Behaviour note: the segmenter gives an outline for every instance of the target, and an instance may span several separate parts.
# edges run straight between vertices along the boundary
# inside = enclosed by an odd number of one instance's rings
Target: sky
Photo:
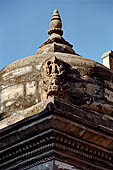
[[[20,59],[24,57],[29,56],[36,54],[38,47],[42,45],[44,41],[46,41],[49,37],[48,33],[50,20],[54,9],[58,9],[62,20],[64,33],[63,36],[67,41],[73,45],[73,48],[77,54],[96,61],[102,64],[101,55],[107,51],[113,50],[113,0],[0,0],[0,70],[10,63],[16,60]]]

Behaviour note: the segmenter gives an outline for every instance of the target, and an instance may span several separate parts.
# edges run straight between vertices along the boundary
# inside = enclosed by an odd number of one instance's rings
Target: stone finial
[[[50,28],[48,32],[49,36],[50,35],[54,33],[58,34],[62,36],[63,34],[62,27],[62,23],[58,10],[55,9],[53,12],[53,13],[50,23]]]
[[[37,52],[38,53],[53,52],[59,52],[66,53],[75,54],[75,52],[72,48],[73,46],[69,43],[62,37],[63,33],[62,27],[62,23],[58,10],[55,9],[52,16],[50,23],[50,28],[48,32],[48,34],[50,34],[49,38],[40,46]]]

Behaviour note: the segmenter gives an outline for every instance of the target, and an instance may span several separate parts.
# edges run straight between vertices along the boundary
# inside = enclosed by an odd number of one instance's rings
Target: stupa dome
[[[47,41],[42,44],[35,55],[24,58],[14,62],[10,64],[0,71],[0,86],[1,90],[0,103],[1,103],[0,110],[0,118],[1,122],[0,127],[1,128],[8,126],[34,114],[36,114],[42,110],[46,107],[48,102],[51,101],[55,97],[62,101],[73,105],[81,109],[89,111],[93,113],[101,114],[111,116],[113,116],[113,72],[109,69],[95,61],[85,58],[77,54],[72,48],[73,46],[69,43],[62,37],[63,33],[61,19],[58,10],[54,10],[52,18],[50,22],[50,28],[48,32],[50,36]]]

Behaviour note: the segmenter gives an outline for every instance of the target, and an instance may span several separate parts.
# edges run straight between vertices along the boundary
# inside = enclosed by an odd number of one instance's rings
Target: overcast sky
[[[8,64],[18,59],[35,54],[39,46],[46,40],[47,40],[48,36],[49,23],[54,9],[58,9],[62,19],[64,35],[63,36],[68,42],[72,44],[75,51],[79,54],[87,58],[95,60],[101,63],[101,55],[105,52],[109,50],[113,50],[113,0],[0,0],[0,69],[1,69]]]

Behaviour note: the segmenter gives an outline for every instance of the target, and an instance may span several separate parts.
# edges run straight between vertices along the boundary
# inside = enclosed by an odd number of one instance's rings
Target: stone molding
[[[96,132],[95,137],[100,135],[99,141],[103,135],[106,141],[111,139],[111,135],[112,135],[111,131],[106,133],[104,128],[97,131],[95,129],[91,124],[91,121],[84,122],[76,119],[76,115],[73,113],[77,113],[83,116],[87,112],[78,110],[71,106],[69,107],[70,111],[66,109],[66,104],[54,97],[54,103],[49,103],[44,111],[41,112],[36,115],[32,116],[21,121],[0,131],[1,138],[0,149],[0,169],[3,170],[7,167],[7,170],[18,169],[28,169],[42,163],[46,162],[50,160],[61,160],[66,163],[68,163],[79,168],[82,163],[82,169],[99,170],[103,169],[104,170],[113,169],[113,153],[109,146],[104,146],[100,144],[92,143],[89,138],[84,138],[85,133],[92,133]],[[72,125],[74,134],[69,129]]]

